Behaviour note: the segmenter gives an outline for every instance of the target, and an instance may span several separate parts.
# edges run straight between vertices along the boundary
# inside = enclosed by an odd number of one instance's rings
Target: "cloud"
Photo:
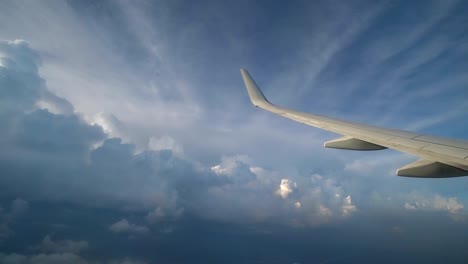
[[[77,254],[87,249],[88,249],[89,245],[87,241],[81,240],[80,241],[66,240],[53,241],[50,235],[46,235],[42,241],[41,244],[34,248],[37,250],[44,253],[57,253],[59,254],[64,253],[68,253]]]
[[[175,205],[170,203],[164,203],[148,213],[146,217],[146,220],[150,223],[155,223],[159,222],[163,220],[173,220],[178,218],[182,216],[184,211],[184,208],[174,208]]]
[[[232,156],[234,157],[224,157],[221,164],[211,167],[218,175],[230,179],[229,183],[221,186],[214,186],[208,189],[209,196],[213,196],[215,200],[222,204],[229,202],[231,206],[226,208],[220,207],[215,211],[208,209],[204,210],[214,219],[222,219],[224,215],[234,216],[243,216],[244,221],[248,219],[264,222],[276,222],[296,226],[314,226],[349,217],[357,211],[357,206],[353,202],[350,195],[346,193],[337,181],[328,177],[316,174],[305,177],[296,177],[294,181],[290,178],[286,178],[280,173],[249,164],[251,160],[247,157]],[[209,206],[211,203],[202,203]],[[231,221],[237,219],[232,217]]]
[[[70,115],[74,113],[74,108],[72,104],[65,99],[58,96],[48,91],[44,91],[43,95],[42,96],[36,104],[40,109],[45,109],[50,112],[55,114],[59,114]]]
[[[13,200],[11,207],[11,213],[12,217],[15,217],[24,214],[29,208],[29,203],[26,201],[20,198],[16,198],[18,199]]]
[[[88,264],[89,262],[77,255],[70,253],[41,254],[33,255],[29,256],[17,254],[16,253],[10,254],[4,254],[0,253],[0,262],[7,264]]]
[[[0,41],[0,59],[2,66],[0,69],[0,93],[0,112],[3,118],[7,118],[20,111],[30,111],[45,90],[44,84],[38,76],[38,66],[41,62],[38,54],[30,48],[26,42],[22,40],[16,40],[14,41]]]
[[[300,208],[302,206],[300,202],[299,203],[298,201],[294,203],[294,205],[296,208]]]
[[[459,213],[460,211],[464,209],[464,204],[458,201],[457,197],[446,197],[436,194],[432,196],[417,194],[413,194],[409,201],[404,203],[404,208],[407,210],[421,210],[444,211],[453,214]]]
[[[151,137],[148,144],[148,148],[155,151],[168,150],[172,151],[172,153],[179,155],[183,154],[183,150],[182,146],[175,141],[172,137],[168,136],[164,136],[159,138]]]
[[[124,258],[120,260],[110,259],[112,260],[102,261],[90,260],[76,254],[72,253],[58,253],[46,254],[42,253],[34,255],[25,255],[14,253],[8,254],[0,253],[0,262],[6,264],[105,264],[103,263],[112,264],[144,264],[149,262],[135,260],[130,258]]]
[[[10,227],[17,219],[25,214],[29,209],[29,203],[21,198],[17,198],[11,202],[10,210],[5,210],[0,205],[0,242],[14,235],[14,231]]]
[[[108,263],[110,264],[147,264],[148,262],[143,261],[133,260],[129,258],[126,258],[122,260],[113,260]]]
[[[242,174],[249,174],[248,171],[252,171],[247,165],[250,161],[249,157],[245,155],[235,155],[233,156],[226,156],[222,157],[221,163],[211,167],[211,170],[217,174],[227,176],[239,180]],[[247,180],[252,179],[250,176]],[[250,174],[254,177],[255,175]]]
[[[114,264],[142,264],[147,262],[135,260],[131,258],[126,258],[118,259],[112,258],[108,259],[100,257],[97,259],[84,257],[79,254],[89,249],[89,242],[82,240],[72,240],[68,239],[62,240],[53,240],[50,235],[46,235],[38,246],[30,247],[28,251],[39,252],[36,254],[29,254],[7,253],[0,252],[0,263],[11,264],[68,264],[66,263],[75,264],[98,264],[103,263]]]
[[[290,200],[300,204],[295,216],[293,218],[294,225],[303,226],[313,226],[340,220],[351,216],[358,211],[358,207],[352,200],[351,195],[346,193],[346,192],[337,180],[317,174],[313,174],[303,179],[297,184],[301,187]]]
[[[91,117],[85,117],[90,124],[92,125],[96,125],[100,126],[107,135],[111,137],[115,137],[119,138],[126,139],[128,138],[125,125],[116,117],[112,114],[105,113],[101,112],[98,113]]]
[[[319,208],[319,213],[321,216],[328,217],[332,216],[332,214],[333,214],[331,210],[323,205],[320,205]]]
[[[126,219],[123,219],[111,225],[109,228],[112,232],[119,233],[139,234],[147,234],[149,231],[148,227],[144,226],[141,226],[134,224],[129,223]]]
[[[110,139],[106,131],[110,134],[121,133],[118,120],[109,115],[99,114],[91,126],[80,115],[68,112],[67,114],[53,113],[43,109],[35,109],[35,103],[41,99],[43,94],[51,95],[38,73],[39,64],[36,53],[23,41],[2,42],[0,45],[3,61],[7,61],[1,69],[0,81],[3,85],[1,92],[5,95],[0,98],[0,122],[4,123],[7,129],[1,131],[0,169],[6,174],[0,179],[4,193],[15,194],[21,193],[32,199],[45,199],[72,201],[76,203],[93,204],[97,201],[107,206],[117,205],[123,207],[134,206],[154,210],[150,215],[150,219],[164,215],[179,215],[183,206],[166,206],[166,201],[176,204],[180,202],[179,191],[187,186],[209,186],[210,178],[216,181],[215,176],[210,170],[200,170],[191,162],[174,156],[172,151],[182,150],[168,137],[152,142],[156,149],[136,153],[135,145],[122,143],[121,139]],[[188,202],[194,193],[188,193],[181,199]],[[29,96],[15,96],[16,93]],[[23,204],[18,201],[18,209]],[[172,207],[176,212],[169,212]]]
[[[292,180],[286,179],[281,179],[281,182],[279,187],[276,191],[275,193],[280,196],[284,199],[286,199],[290,193],[292,193],[294,188],[297,188],[297,183],[290,181]]]
[[[54,64],[42,67],[35,51],[24,41],[2,42],[2,98],[1,120],[7,129],[1,132],[0,169],[6,174],[0,180],[1,190],[11,195],[20,194],[27,199],[63,201],[89,206],[108,207],[137,211],[148,224],[159,225],[182,218],[196,216],[204,219],[240,223],[276,223],[298,226],[314,226],[344,219],[354,215],[361,207],[360,191],[366,187],[356,187],[361,181],[353,185],[337,171],[316,173],[324,166],[312,156],[285,162],[281,155],[288,156],[290,152],[282,147],[302,145],[310,136],[298,138],[293,128],[270,129],[283,123],[266,122],[256,116],[243,123],[233,118],[234,135],[219,138],[219,142],[204,134],[209,128],[201,119],[200,126],[207,130],[179,129],[193,126],[193,120],[199,120],[198,102],[189,98],[189,87],[183,80],[175,83],[177,92],[171,93],[172,85],[162,82],[149,87],[147,98],[134,98],[117,88],[91,98],[89,110],[85,103],[91,97],[79,95],[91,93],[90,84],[100,86],[91,80],[82,91],[72,80],[72,88],[57,89],[54,83],[56,95],[39,73],[50,77]],[[358,160],[345,164],[346,172],[374,175],[393,164],[380,160]],[[148,227],[127,222],[128,216],[118,216],[121,220],[108,227],[112,232],[136,234],[149,233]],[[225,143],[247,151],[258,151],[254,159],[246,155],[224,155],[217,164],[218,152],[208,153],[202,148],[191,148],[192,143],[208,148],[218,146],[223,153],[238,153],[225,148]],[[282,142],[272,145],[270,139],[249,145],[238,140],[252,135],[250,130]],[[461,211],[455,202],[439,201],[436,209]],[[330,49],[322,59],[331,63],[337,53],[338,45]],[[257,155],[268,151],[258,150],[260,145],[276,150],[266,155]],[[322,65],[314,65],[314,76],[327,68]],[[76,103],[78,107],[58,95],[60,91]],[[111,102],[117,102],[122,109],[105,106]],[[150,132],[140,129],[142,124],[156,129]],[[135,134],[140,134],[138,143],[132,144]],[[50,239],[49,243],[67,243]],[[277,163],[272,162],[270,157],[276,157]],[[15,96],[16,92],[28,96]],[[331,168],[337,164],[333,158]],[[145,45],[154,45],[150,40]],[[153,113],[156,117],[153,125]]]
[[[216,248],[217,255],[229,258],[219,237],[235,245],[237,240],[216,231],[210,243],[210,232],[219,222],[237,237],[253,226],[274,230],[267,236],[252,236],[253,244],[268,245],[283,230],[294,245],[286,245],[277,257],[294,262],[286,256],[300,251],[300,246],[320,241],[310,261],[305,259],[299,262],[320,262],[315,254],[380,246],[390,249],[392,238],[384,235],[385,242],[372,240],[380,234],[374,227],[401,226],[405,233],[417,225],[401,223],[411,218],[420,222],[424,209],[461,216],[465,198],[455,196],[463,191],[463,179],[432,181],[380,176],[393,175],[396,168],[407,163],[393,155],[380,154],[378,161],[366,154],[323,150],[321,142],[330,135],[254,109],[250,103],[238,71],[239,64],[248,67],[273,101],[306,111],[371,123],[378,119],[385,126],[425,128],[454,119],[450,126],[444,126],[434,133],[462,135],[466,130],[465,112],[466,63],[465,26],[465,6],[454,8],[453,2],[410,3],[361,1],[338,5],[333,2],[299,2],[286,8],[253,1],[239,1],[231,4],[212,2],[187,9],[172,1],[130,3],[125,1],[64,1],[38,2],[5,1],[0,11],[1,37],[23,37],[30,41],[3,41],[0,45],[0,193],[9,200],[1,201],[0,227],[15,235],[8,238],[7,247],[19,247],[39,235],[45,250],[37,255],[2,253],[0,263],[7,258],[21,258],[23,262],[59,260],[98,263],[91,256],[119,254],[122,258],[129,249],[135,255],[172,254],[176,246],[180,255],[203,254],[203,248]],[[50,220],[67,226],[57,232],[79,233],[79,240],[64,239],[62,233],[47,236]],[[132,246],[121,241],[126,236],[113,236],[109,225],[135,238]],[[407,190],[428,190],[421,198],[404,196]],[[156,236],[142,235],[144,229],[174,231]],[[395,206],[397,211],[383,221],[373,221]],[[306,227],[300,233],[305,235],[296,239],[289,226]],[[189,249],[181,248],[178,241],[198,241]],[[9,206],[14,197],[21,197],[33,206],[29,210],[21,200]],[[349,246],[358,232],[368,238]],[[61,209],[50,214],[58,217],[43,217],[50,206]],[[431,191],[450,190],[438,199]],[[115,263],[134,263],[133,259],[120,259]],[[386,255],[376,247],[370,254]],[[380,209],[378,213],[369,211],[370,204]],[[373,199],[373,192],[379,193],[383,199]],[[167,258],[167,262],[184,262],[179,259]],[[148,243],[154,247],[151,253],[146,253]],[[75,218],[83,207],[87,213]],[[454,223],[447,228],[459,229],[458,223]],[[366,228],[351,228],[355,222]],[[402,214],[405,206],[413,211]]]
[[[345,216],[351,215],[353,213],[357,211],[357,207],[352,203],[352,200],[350,195],[349,195],[344,198],[342,208],[342,215]]]

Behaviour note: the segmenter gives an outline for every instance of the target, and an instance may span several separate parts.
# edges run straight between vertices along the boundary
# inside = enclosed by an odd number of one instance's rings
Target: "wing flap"
[[[463,149],[445,145],[430,144],[422,149],[424,149],[424,150],[446,155],[457,158],[464,159],[468,156],[467,150]]]
[[[388,141],[388,143],[392,145],[393,146],[405,146],[410,147],[416,149],[421,149],[429,145],[429,143],[415,140],[397,137]]]
[[[430,136],[420,135],[416,137],[413,139],[424,142],[428,142],[434,144],[449,146],[468,150],[468,142],[460,140],[447,138],[441,138]]]

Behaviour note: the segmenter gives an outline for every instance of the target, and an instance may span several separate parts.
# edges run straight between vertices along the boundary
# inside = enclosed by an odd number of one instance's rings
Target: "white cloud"
[[[351,216],[358,211],[357,205],[353,203],[352,198],[335,179],[317,174],[314,174],[304,179],[310,180],[308,181],[302,181],[299,183],[302,187],[295,194],[294,198],[300,202],[301,206],[301,210],[298,210],[296,215],[291,215],[295,225],[302,226],[318,225],[333,221],[337,221]]]
[[[240,164],[247,164],[251,163],[251,159],[248,156],[244,155],[236,155],[232,156],[226,156],[222,157],[221,163],[211,167],[212,171],[219,175],[226,175],[231,176],[233,175]],[[261,168],[257,167],[253,169],[249,168],[252,172],[261,170]]]
[[[323,216],[327,217],[332,216],[333,213],[332,212],[330,209],[322,205],[319,205],[319,213],[322,217]]]
[[[418,210],[416,209],[420,208],[420,206],[418,202],[415,202],[411,203],[407,202],[404,204],[404,208],[408,210]]]
[[[59,114],[70,115],[74,113],[74,108],[72,104],[63,98],[59,97],[52,93],[48,91],[44,91],[41,98],[40,99],[36,104],[40,109],[46,109],[50,112],[55,114]]]
[[[98,125],[102,128],[105,133],[111,137],[118,137],[123,139],[127,139],[125,128],[125,126],[117,117],[112,114],[101,112],[100,112],[90,117],[85,117],[86,120],[92,125]]]
[[[301,203],[298,201],[294,203],[294,206],[299,209],[300,207],[301,209]]]
[[[210,199],[214,199],[221,204],[230,203],[230,207],[214,210],[206,210],[211,217],[218,218],[222,215],[242,215],[245,220],[254,218],[260,221],[271,221],[285,223],[297,226],[319,225],[328,222],[348,217],[357,212],[357,206],[353,202],[350,196],[336,180],[327,176],[316,174],[305,177],[290,177],[286,178],[281,173],[265,169],[251,164],[251,160],[244,157],[244,162],[234,158],[225,158],[224,162],[218,166],[211,167],[213,171],[219,175],[231,175],[232,183],[221,187],[216,186],[209,189]],[[255,177],[250,177],[250,181],[245,182],[240,180],[251,173],[255,173]],[[281,197],[280,201],[273,199],[275,195]]]
[[[175,141],[173,137],[167,136],[163,136],[159,138],[154,137],[150,137],[148,144],[148,148],[151,150],[158,151],[165,150],[169,150],[176,154],[180,155],[183,154],[183,150],[182,146]]]
[[[297,189],[297,183],[294,182],[288,179],[281,179],[281,182],[278,189],[276,190],[276,194],[280,196],[284,199],[285,199],[293,192],[296,187]]]
[[[464,209],[464,204],[458,201],[457,197],[445,197],[437,194],[432,196],[419,194],[412,194],[410,200],[404,203],[404,208],[407,210],[426,210],[441,211],[445,211],[452,214],[455,214],[459,212]]]
[[[348,216],[357,211],[357,207],[352,203],[352,200],[350,195],[349,195],[344,198],[342,208],[342,215],[344,216]]]
[[[438,210],[445,210],[451,213],[455,213],[458,212],[464,208],[464,205],[458,201],[458,199],[454,197],[447,198],[439,195],[435,195],[437,196],[434,199],[433,204],[434,208]]]
[[[145,226],[141,226],[134,224],[129,223],[126,219],[123,219],[111,225],[109,228],[112,232],[119,233],[139,234],[145,234],[149,232],[149,228]]]

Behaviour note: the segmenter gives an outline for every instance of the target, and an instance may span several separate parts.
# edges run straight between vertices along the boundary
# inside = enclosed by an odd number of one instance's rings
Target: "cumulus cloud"
[[[281,179],[281,182],[278,189],[276,190],[276,194],[280,196],[284,199],[286,199],[290,193],[291,194],[293,191],[293,189],[297,188],[297,183],[290,181],[292,180],[286,179]]]
[[[332,211],[328,208],[323,205],[319,205],[319,213],[322,217],[323,216],[327,217],[332,216]]]
[[[10,112],[0,110],[2,120],[9,120],[0,151],[0,169],[11,172],[0,178],[0,187],[5,193],[20,194],[29,199],[50,199],[85,204],[136,210],[146,213],[147,222],[153,224],[177,220],[187,212],[204,218],[246,222],[273,222],[290,223],[290,214],[298,222],[305,224],[318,224],[322,218],[349,216],[357,210],[351,199],[336,180],[318,175],[300,178],[291,176],[285,177],[284,173],[259,167],[246,155],[223,156],[219,163],[210,167],[184,157],[181,145],[170,136],[149,139],[148,149],[138,152],[134,144],[122,142],[122,138],[111,138],[126,130],[120,126],[118,119],[109,114],[99,114],[92,118],[84,118],[70,108],[64,113],[53,113],[47,110],[35,108],[35,104],[46,94],[51,94],[38,72],[37,56],[25,42],[2,42],[5,57],[14,62],[6,63],[0,81],[5,83],[1,92],[9,96],[3,105],[11,105]],[[125,218],[111,225],[110,230],[114,232],[137,233],[147,233],[149,228],[130,223]],[[19,90],[30,97],[10,96]],[[13,64],[33,64],[28,66],[8,66]],[[13,67],[20,67],[24,71],[16,71]],[[27,181],[28,185],[20,184]]]
[[[139,234],[147,234],[149,231],[148,227],[145,226],[141,226],[134,224],[129,223],[127,219],[123,219],[117,222],[116,222],[109,227],[109,228],[112,232],[119,233]]]
[[[94,201],[101,201],[110,205],[117,200],[124,200],[123,206],[127,206],[131,203],[140,204],[144,207],[153,208],[164,200],[177,199],[177,187],[205,180],[203,174],[197,171],[190,162],[173,157],[172,151],[163,149],[135,154],[135,146],[131,144],[123,144],[120,139],[109,139],[105,133],[116,134],[121,133],[118,120],[111,115],[98,114],[91,125],[69,109],[66,114],[55,113],[42,109],[36,109],[35,105],[44,96],[58,100],[47,88],[44,80],[38,75],[39,58],[25,41],[1,41],[0,46],[3,66],[0,70],[0,120],[6,127],[1,130],[0,169],[6,174],[0,180],[4,192],[8,194],[23,194],[28,197],[37,198],[59,199],[83,203]],[[94,147],[97,142],[103,142],[98,148]],[[171,171],[171,177],[165,175],[167,171]],[[26,186],[21,182],[30,182]],[[62,101],[62,105],[69,105]]]
[[[3,120],[8,119],[20,112],[31,110],[36,102],[41,96],[42,93],[46,90],[43,82],[38,76],[38,67],[40,60],[36,52],[30,49],[27,43],[21,40],[13,41],[0,41],[0,59],[2,66],[0,70],[0,113]]]
[[[340,220],[352,216],[358,209],[352,200],[351,195],[346,192],[337,180],[317,174],[314,174],[301,179],[297,185],[302,187],[297,189],[292,197],[287,196],[284,199],[286,205],[290,204],[296,209],[289,215],[291,224],[298,226],[313,226]],[[283,188],[286,190],[290,188]]]
[[[159,138],[155,137],[151,137],[149,140],[148,147],[151,150],[158,151],[165,150],[169,150],[176,154],[180,155],[183,154],[183,150],[182,146],[175,141],[172,137],[168,136],[164,136]]]
[[[350,197],[335,179],[316,174],[307,177],[291,178],[286,178],[280,173],[250,164],[251,160],[246,157],[234,156],[230,157],[224,157],[221,163],[211,168],[219,176],[226,176],[231,180],[228,184],[221,186],[215,186],[209,189],[209,193],[221,203],[225,200],[230,202],[231,206],[215,212],[208,211],[209,214],[217,213],[230,216],[248,214],[247,219],[255,219],[263,221],[276,221],[297,226],[318,225],[333,220],[349,217],[357,211],[357,207]],[[234,213],[235,209],[243,208]],[[279,196],[280,200],[274,197]]]
[[[352,200],[350,195],[349,195],[344,198],[342,208],[342,214],[343,216],[347,216],[357,211],[357,207],[352,203]]]
[[[232,156],[223,156],[221,162],[216,165],[211,167],[211,169],[215,174],[221,175],[228,176],[236,180],[240,180],[243,179],[247,181],[254,178],[256,174],[248,174],[249,171],[253,173],[255,169],[251,168],[248,164],[251,162],[249,157],[245,155],[236,155]],[[244,179],[243,175],[244,176],[251,176],[253,177],[248,177]],[[257,170],[261,170],[261,168],[256,168]]]
[[[404,203],[404,208],[407,210],[425,210],[444,211],[453,214],[460,212],[464,208],[464,204],[458,201],[458,199],[454,197],[445,197],[437,194],[433,196],[424,195],[420,194],[413,194],[409,201]]]
[[[74,113],[74,108],[72,104],[65,99],[58,96],[46,90],[36,104],[40,109],[44,109],[50,112],[55,114],[59,114],[70,115]]]
[[[97,125],[101,127],[106,134],[111,137],[116,137],[125,139],[127,138],[125,125],[114,115],[108,113],[100,112],[90,117],[85,117],[88,122],[93,125]]]

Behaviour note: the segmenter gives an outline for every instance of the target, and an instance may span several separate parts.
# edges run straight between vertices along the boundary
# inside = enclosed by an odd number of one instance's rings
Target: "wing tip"
[[[252,104],[258,107],[265,107],[272,104],[266,99],[266,98],[262,92],[258,87],[253,79],[245,68],[240,68],[240,71],[242,76],[248,93]]]

